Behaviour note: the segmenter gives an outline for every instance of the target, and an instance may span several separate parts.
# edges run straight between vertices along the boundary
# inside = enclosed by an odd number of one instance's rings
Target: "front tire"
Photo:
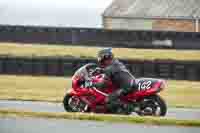
[[[68,103],[69,103],[69,100],[71,97],[72,96],[67,93],[64,97],[63,102],[63,104],[65,111],[69,112],[73,112],[72,108],[70,107]]]
[[[89,108],[87,104],[79,99],[78,97],[71,95],[67,93],[64,98],[63,101],[64,109],[68,112],[89,112],[90,109]]]
[[[164,100],[158,95],[150,95],[152,96],[145,97],[141,102],[140,112],[137,113],[137,114],[142,116],[146,115],[151,116],[165,116],[167,112],[167,106]]]

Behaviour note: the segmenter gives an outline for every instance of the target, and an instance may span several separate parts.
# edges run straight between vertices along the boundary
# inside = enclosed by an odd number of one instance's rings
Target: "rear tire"
[[[140,115],[145,115],[141,112],[144,111],[146,109],[151,109],[152,111],[152,113],[147,115],[152,116],[165,116],[167,112],[167,106],[164,100],[158,95],[152,95],[150,96],[149,96],[143,99],[143,101],[141,101],[143,105],[142,104],[141,110],[142,111],[137,114]],[[155,112],[158,111],[158,107],[159,108],[159,112]]]

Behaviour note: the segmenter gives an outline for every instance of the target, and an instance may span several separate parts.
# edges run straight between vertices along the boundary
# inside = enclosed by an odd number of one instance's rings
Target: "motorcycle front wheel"
[[[141,101],[140,102],[140,111],[137,112],[138,115],[143,116],[165,116],[167,112],[167,106],[164,100],[158,95],[152,95],[147,97],[146,97]]]
[[[69,104],[69,100],[71,97],[72,96],[67,93],[64,97],[63,102],[63,104],[65,111],[69,112],[73,112],[73,109],[69,106],[68,102]]]
[[[87,112],[89,111],[89,107],[88,106],[85,102],[81,101],[79,97],[73,96],[71,96],[71,95],[67,93],[64,98],[63,101],[64,109],[68,112]]]

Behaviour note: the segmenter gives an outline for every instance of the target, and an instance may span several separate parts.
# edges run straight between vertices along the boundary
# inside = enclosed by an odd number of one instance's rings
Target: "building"
[[[103,24],[104,28],[111,29],[118,29],[139,30],[157,30],[178,31],[199,32],[200,30],[200,0],[114,0],[110,6],[104,11],[103,16]]]

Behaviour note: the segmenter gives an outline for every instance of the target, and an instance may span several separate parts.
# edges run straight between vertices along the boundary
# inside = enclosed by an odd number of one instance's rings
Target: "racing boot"
[[[106,102],[107,102],[107,107],[110,113],[126,114],[131,110],[132,110],[132,106],[128,104],[125,104],[120,101],[119,97],[123,95],[124,91],[123,93],[124,90],[122,89],[120,89],[116,91],[108,96],[108,98]]]
[[[120,100],[119,99],[120,94],[121,96],[121,92],[122,91],[118,90],[114,92],[108,96],[106,100],[106,104],[107,108],[110,113],[119,113],[121,109],[119,109],[120,106],[121,108],[122,104]]]

